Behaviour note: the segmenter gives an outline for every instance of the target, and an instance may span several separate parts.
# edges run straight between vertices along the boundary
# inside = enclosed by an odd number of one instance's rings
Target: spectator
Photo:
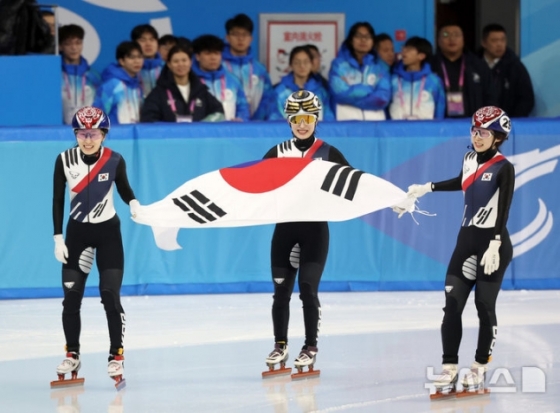
[[[40,10],[29,3],[29,1],[14,0],[0,2],[0,55],[23,55],[29,53],[54,53],[54,38],[51,33],[47,23],[44,19]]]
[[[392,77],[392,85],[393,97],[389,108],[390,118],[395,119],[443,119],[445,112],[445,92],[441,80],[431,69],[429,62],[432,56],[432,45],[426,38],[412,37],[406,41],[402,51],[402,61],[397,63]]]
[[[45,50],[42,51],[42,53],[47,54],[55,54],[56,48],[55,48],[57,25],[56,17],[53,11],[49,10],[41,9],[40,13],[44,22],[48,26],[50,35],[47,41],[48,41]]]
[[[202,35],[195,39],[192,44],[195,55],[195,59],[193,62],[192,70],[209,89],[212,94],[222,103],[226,120],[243,121],[249,120],[250,116],[250,108],[241,83],[236,76],[225,70],[222,64],[222,52],[224,48],[224,42],[216,36],[212,35]]]
[[[312,72],[312,64],[313,56],[310,50],[307,46],[298,46],[293,48],[290,54],[289,61],[291,70],[287,75],[283,76],[279,83],[274,88],[274,95],[273,100],[269,105],[269,109],[268,120],[283,120],[287,118],[284,109],[286,100],[295,92],[299,90],[306,90],[311,92],[317,96],[323,109],[318,113],[319,120],[334,121],[335,117],[329,105],[330,99],[328,91],[324,88],[322,84]]]
[[[253,26],[252,20],[246,14],[239,14],[228,20],[225,25],[227,42],[223,52],[223,62],[225,69],[237,77],[243,86],[243,90],[250,107],[251,120],[264,120],[266,116],[266,109],[265,102],[271,99],[273,92],[269,75],[264,65],[257,60],[253,55],[251,49]]]
[[[52,11],[48,10],[41,10],[41,15],[43,19],[47,24],[49,28],[50,32],[50,33],[54,38],[56,34],[56,20],[55,15]]]
[[[162,59],[158,52],[158,34],[155,28],[147,23],[134,27],[130,36],[132,41],[137,42],[141,47],[144,63],[140,75],[140,80],[143,93],[143,97],[146,97],[155,86],[161,70],[165,63]]]
[[[158,52],[162,60],[162,61],[167,62],[168,58],[168,53],[171,48],[176,45],[177,41],[176,37],[170,34],[166,34],[158,39]]]
[[[486,62],[491,70],[498,101],[498,105],[512,117],[528,117],[533,108],[535,101],[533,88],[530,76],[524,65],[516,54],[507,45],[506,31],[500,24],[490,24],[483,28],[482,39],[482,47],[481,56]]]
[[[391,36],[385,33],[381,33],[376,35],[374,41],[374,48],[378,55],[381,61],[387,64],[387,67],[390,71],[397,62],[394,48],[394,44]]]
[[[65,124],[71,124],[73,116],[77,112],[79,108],[92,105],[97,89],[101,82],[99,74],[91,69],[87,61],[82,55],[83,48],[84,30],[81,26],[72,24],[59,27],[58,33],[60,54],[62,58],[62,87],[63,119]]]
[[[102,72],[102,85],[98,88],[93,106],[100,108],[109,116],[112,125],[136,123],[139,121],[140,111],[143,99],[142,90],[139,78],[139,74],[142,69],[143,63],[142,49],[138,43],[130,41],[125,41],[118,45],[116,51],[116,58],[118,63],[112,63]]]
[[[329,89],[328,81],[322,74],[322,56],[318,47],[314,44],[308,44],[304,46],[310,50],[313,57],[312,62],[312,75],[316,77],[322,84],[324,88],[328,91]]]
[[[390,83],[390,75],[385,63],[381,63],[374,49],[374,41],[375,33],[373,27],[367,22],[358,22],[351,27],[347,36],[340,49],[337,57],[332,63],[329,74],[329,82],[333,100],[336,105],[336,120],[380,120],[387,119],[384,110],[388,105],[391,96]]]
[[[169,51],[167,63],[159,77],[155,88],[150,92],[143,105],[141,112],[141,122],[187,122],[223,120],[223,108],[221,103],[210,93],[208,89],[191,70],[192,64],[192,50],[180,44],[172,47]]]
[[[179,45],[180,45],[186,48],[192,52],[192,42],[188,38],[181,36],[179,36],[175,38],[176,40],[176,44]]]
[[[484,62],[471,52],[464,49],[463,31],[458,25],[451,23],[446,23],[438,30],[438,50],[432,62],[432,68],[443,81],[446,92],[446,117],[452,118],[471,117],[479,107],[495,105],[497,101],[492,82],[490,70]]]

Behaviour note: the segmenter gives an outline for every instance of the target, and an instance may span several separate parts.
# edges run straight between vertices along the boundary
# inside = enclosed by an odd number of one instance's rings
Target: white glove
[[[134,199],[129,202],[130,212],[131,216],[134,218],[138,215],[140,207],[141,206],[138,200]]]
[[[407,197],[413,197],[417,199],[423,196],[427,193],[432,191],[432,184],[433,183],[429,182],[422,185],[416,184],[414,184],[408,187]]]
[[[495,240],[491,240],[488,248],[484,254],[480,262],[480,266],[484,266],[484,272],[486,275],[490,275],[494,272],[499,268],[500,262],[499,249],[501,245],[501,241]]]
[[[407,209],[397,206],[393,206],[392,208],[393,212],[397,213],[399,220],[407,211]]]
[[[60,262],[66,264],[67,262],[68,254],[68,250],[66,245],[62,234],[56,234],[58,235],[54,235],[55,247],[55,258]]]

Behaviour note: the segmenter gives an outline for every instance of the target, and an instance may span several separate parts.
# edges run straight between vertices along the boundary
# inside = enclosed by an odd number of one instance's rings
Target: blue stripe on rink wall
[[[370,291],[437,290],[442,288],[448,261],[453,249],[462,214],[462,193],[430,193],[420,200],[419,207],[437,215],[432,217],[417,215],[418,225],[407,215],[400,219],[391,211],[385,210],[354,220],[330,224],[331,238],[329,256],[321,284],[321,291]],[[60,127],[33,127],[29,128],[0,128],[0,191],[2,198],[0,205],[0,298],[61,297],[60,263],[54,259],[52,234],[52,177],[56,155],[73,145],[72,129]],[[178,240],[183,250],[170,252],[159,250],[155,245],[150,228],[133,223],[129,218],[128,206],[124,205],[115,190],[115,203],[121,222],[125,247],[125,274],[123,295],[161,294],[197,294],[271,292],[270,269],[270,243],[274,226],[235,228],[180,230]],[[187,180],[213,170],[262,158],[269,148],[291,136],[285,122],[271,123],[119,126],[112,129],[105,144],[125,156],[130,182],[140,202],[146,204],[158,201]],[[517,184],[508,225],[514,247],[515,257],[504,278],[503,289],[560,289],[560,263],[553,252],[560,251],[560,233],[555,218],[560,213],[560,196],[556,190],[560,178],[557,163],[560,156],[560,120],[513,120],[514,132],[503,148],[505,155],[515,164]],[[345,122],[318,124],[318,135],[342,151],[353,167],[384,177],[405,190],[410,184],[447,179],[458,175],[469,141],[467,120],[439,122]],[[94,269],[88,279],[88,294],[97,295],[98,273]]]

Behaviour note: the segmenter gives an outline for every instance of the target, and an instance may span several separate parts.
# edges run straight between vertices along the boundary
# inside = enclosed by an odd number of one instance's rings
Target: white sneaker
[[[74,352],[68,352],[65,359],[63,360],[61,364],[57,366],[57,374],[62,375],[76,371],[76,372],[80,370],[81,364],[78,353]]]
[[[487,364],[481,364],[475,361],[471,366],[470,371],[466,373],[462,380],[462,384],[465,389],[475,390],[483,387],[486,375],[487,369]]]
[[[440,375],[436,376],[433,383],[436,388],[441,388],[452,385],[457,382],[458,369],[457,364],[442,364],[442,372]]]

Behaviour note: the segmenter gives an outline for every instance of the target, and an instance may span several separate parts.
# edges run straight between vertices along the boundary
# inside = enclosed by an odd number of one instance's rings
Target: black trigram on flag
[[[364,172],[348,166],[337,164],[330,169],[325,178],[321,187],[322,190],[333,193],[333,195],[342,196],[346,199],[353,200],[360,178]],[[343,196],[342,192],[345,188],[346,190]],[[334,188],[331,188],[333,185],[334,181]]]
[[[212,202],[197,190],[193,190],[190,194],[184,195],[178,198],[173,198],[173,203],[186,212],[191,219],[201,224],[203,224],[214,221],[219,218],[225,216],[226,212]]]

